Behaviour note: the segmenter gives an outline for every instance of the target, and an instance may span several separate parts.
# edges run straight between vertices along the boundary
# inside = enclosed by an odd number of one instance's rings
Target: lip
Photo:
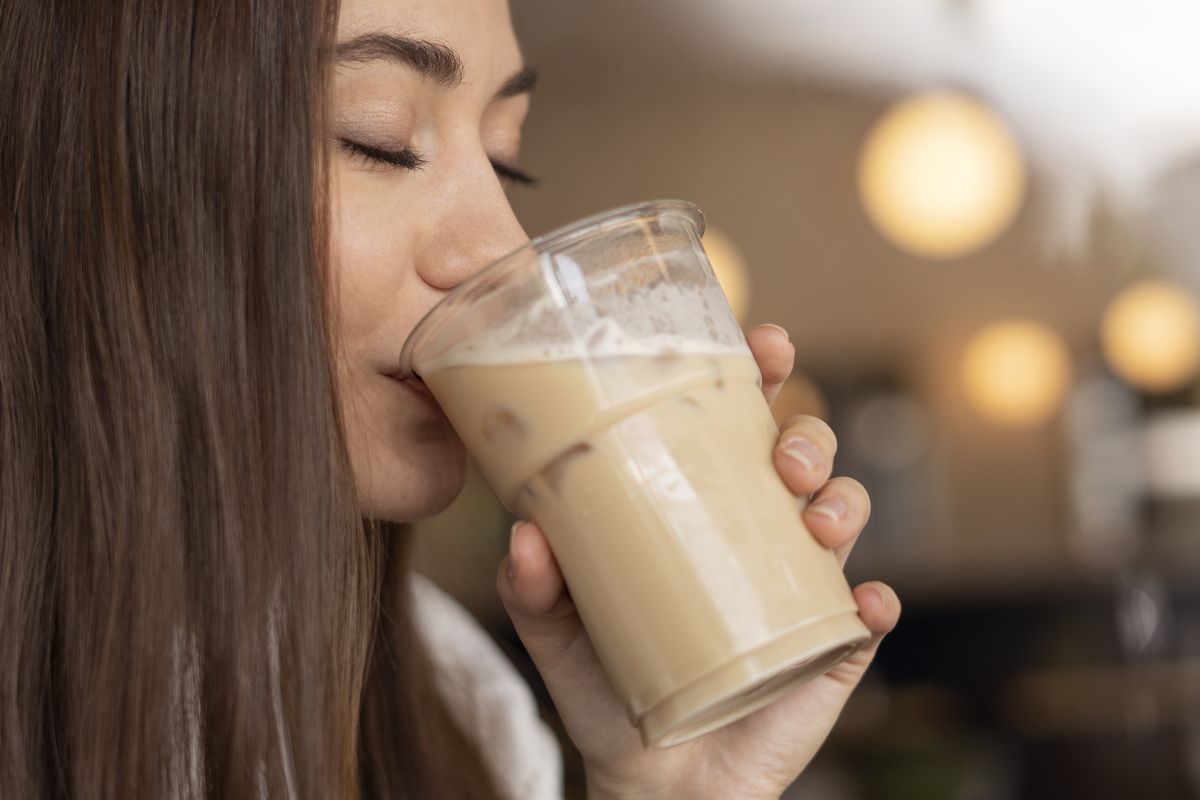
[[[385,376],[397,382],[414,394],[424,399],[434,406],[440,409],[440,407],[432,393],[426,384],[418,378],[405,378],[395,374],[390,374]]]

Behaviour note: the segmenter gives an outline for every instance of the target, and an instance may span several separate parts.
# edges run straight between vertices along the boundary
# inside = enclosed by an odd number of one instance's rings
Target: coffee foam
[[[749,353],[745,346],[731,346],[697,342],[676,336],[664,335],[647,339],[635,340],[627,339],[614,341],[611,346],[591,348],[584,347],[575,342],[571,343],[550,345],[544,347],[530,346],[515,348],[502,352],[474,352],[454,353],[438,359],[424,366],[421,371],[427,373],[451,367],[520,364],[540,362],[660,355],[666,353],[695,354],[706,354]]]
[[[663,282],[644,290],[623,293],[585,294],[589,302],[579,302],[575,294],[567,312],[551,297],[543,298],[531,310],[491,330],[486,338],[465,342],[421,367],[423,373],[456,366],[490,365],[670,354],[750,353],[738,325],[719,286],[681,286]]]

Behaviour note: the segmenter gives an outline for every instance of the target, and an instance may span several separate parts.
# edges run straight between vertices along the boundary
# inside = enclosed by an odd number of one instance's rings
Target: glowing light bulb
[[[703,237],[703,246],[718,280],[738,321],[743,323],[750,299],[749,275],[744,261],[737,247],[729,237],[717,230],[708,227]]]
[[[976,334],[967,344],[962,361],[961,376],[966,395],[976,410],[994,422],[1017,427],[1031,426],[1045,421],[1061,407],[1070,379],[1071,367],[1067,348],[1058,335],[1046,326],[1034,321],[1015,319],[993,323]]]
[[[1148,279],[1129,285],[1108,305],[1101,322],[1101,344],[1107,360],[1115,372],[1129,384],[1152,393],[1168,392],[1180,388],[1194,378],[1200,370],[1200,309],[1194,296],[1176,284],[1161,279]]]
[[[864,143],[858,170],[859,194],[868,217],[883,235],[899,247],[922,256],[942,259],[963,256],[992,242],[1011,224],[1021,205],[1026,183],[1025,167],[1016,141],[1002,122],[983,104],[960,93],[943,91],[918,95],[899,102],[880,119]]]

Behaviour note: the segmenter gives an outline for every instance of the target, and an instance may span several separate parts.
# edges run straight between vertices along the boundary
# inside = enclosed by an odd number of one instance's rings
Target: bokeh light
[[[879,470],[900,471],[916,467],[929,452],[932,439],[932,423],[926,410],[916,398],[906,393],[891,392],[871,395],[855,409],[849,430],[853,447],[867,463]]]
[[[941,91],[917,95],[899,102],[880,119],[864,143],[858,175],[860,197],[868,217],[885,237],[901,248],[925,257],[943,259],[961,256],[982,248],[1000,235],[1014,220],[1023,199],[1026,179],[1024,163],[1016,141],[1005,126],[988,107],[971,97],[955,92]]]
[[[750,284],[747,268],[739,250],[731,238],[718,230],[708,228],[703,237],[703,245],[715,274],[725,293],[738,322],[744,322],[750,299]]]
[[[1200,369],[1200,309],[1194,296],[1180,286],[1162,279],[1147,279],[1130,285],[1113,300],[1105,311],[1101,327],[1101,340],[1106,359],[1118,376],[1135,387],[1153,393],[1169,392],[1181,387],[1194,378]]]
[[[977,411],[994,422],[1017,427],[1031,426],[1043,422],[1055,413],[1062,404],[1070,380],[1071,366],[1067,348],[1059,336],[1047,326],[1030,320],[1012,319],[991,324],[972,337],[966,346],[961,365],[961,376],[966,395]]]

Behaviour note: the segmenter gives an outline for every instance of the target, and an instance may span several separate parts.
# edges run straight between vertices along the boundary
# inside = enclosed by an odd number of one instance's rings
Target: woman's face
[[[343,0],[338,33],[339,60],[333,82],[331,128],[334,281],[339,332],[338,381],[359,497],[368,516],[399,521],[428,517],[447,506],[463,487],[467,463],[464,447],[437,405],[394,378],[400,346],[421,316],[450,290],[477,270],[528,240],[506,200],[505,181],[521,180],[516,168],[522,123],[528,108],[532,76],[525,71],[505,0]]]

